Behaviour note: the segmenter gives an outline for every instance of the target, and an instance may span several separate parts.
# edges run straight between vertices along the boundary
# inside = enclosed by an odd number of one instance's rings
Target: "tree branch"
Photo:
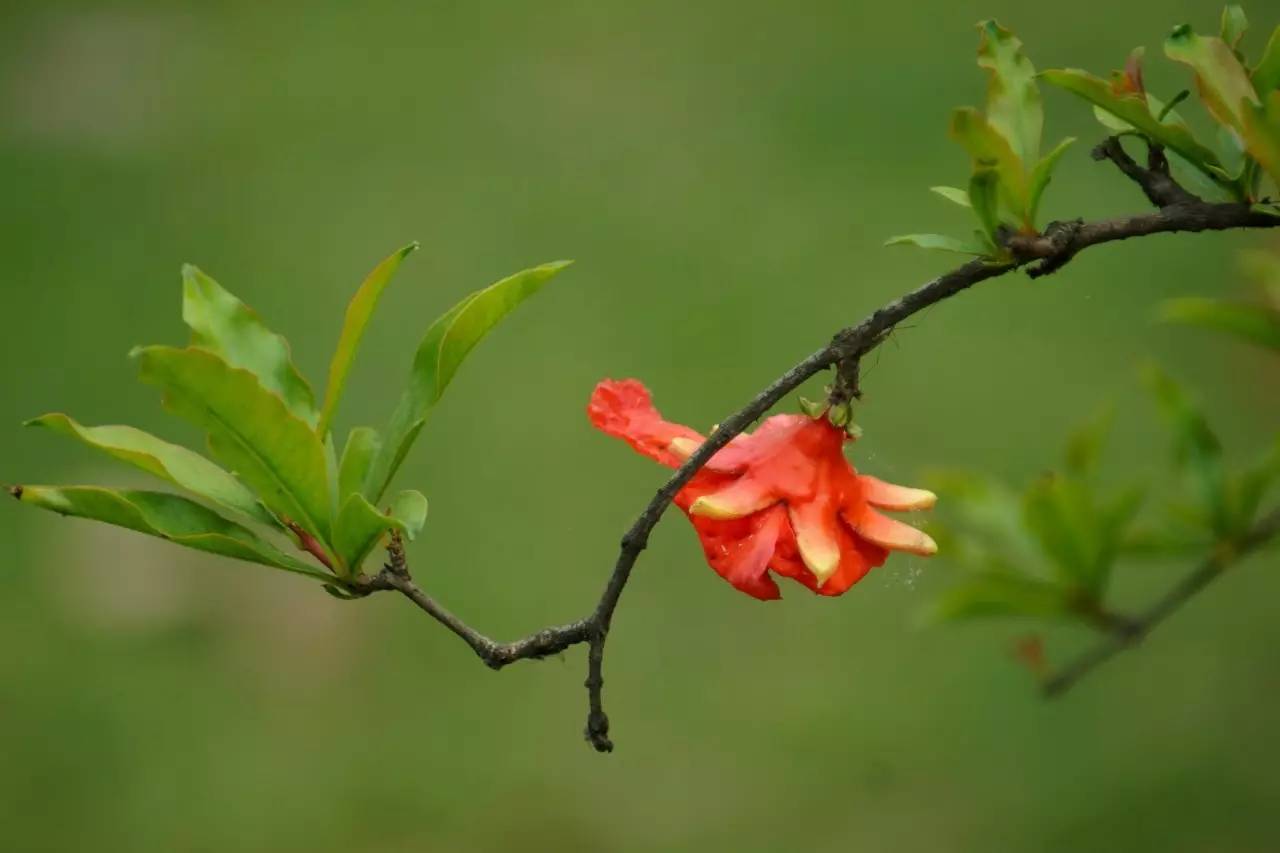
[[[1280,219],[1253,210],[1246,204],[1208,204],[1181,190],[1168,176],[1159,177],[1159,161],[1144,171],[1117,146],[1104,143],[1105,157],[1116,163],[1125,174],[1140,184],[1159,211],[1090,223],[1078,221],[1050,224],[1041,235],[1013,235],[1006,242],[1010,260],[976,259],[952,270],[881,307],[859,323],[838,331],[826,345],[801,360],[725,419],[652,497],[621,539],[619,553],[598,604],[589,616],[567,625],[548,627],[513,643],[498,643],[474,630],[421,590],[410,577],[400,541],[393,541],[390,564],[374,578],[363,577],[345,585],[358,596],[381,590],[396,590],[467,643],[485,664],[496,670],[520,660],[544,658],[581,643],[589,644],[586,686],[590,703],[585,738],[600,752],[610,752],[609,721],[603,706],[603,664],[605,647],[617,605],[651,533],[681,488],[724,446],[805,381],[825,369],[838,368],[832,394],[838,403],[857,396],[860,360],[885,340],[897,325],[918,312],[987,280],[1023,267],[1032,278],[1055,272],[1088,247],[1160,233],[1280,227]]]
[[[1123,628],[1115,631],[1109,638],[1083,654],[1044,682],[1042,688],[1045,698],[1054,698],[1063,694],[1092,671],[1120,653],[1138,644],[1156,627],[1172,615],[1228,569],[1280,535],[1280,508],[1265,517],[1237,542],[1217,550],[1138,617],[1126,621]]]

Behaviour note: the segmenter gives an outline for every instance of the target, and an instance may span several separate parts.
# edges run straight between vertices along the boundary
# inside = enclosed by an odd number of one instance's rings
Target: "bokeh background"
[[[346,301],[372,263],[412,238],[425,246],[400,272],[363,351],[340,425],[384,424],[427,323],[466,292],[537,262],[570,256],[578,264],[505,323],[466,364],[400,478],[432,499],[427,532],[411,553],[420,581],[464,617],[502,639],[585,613],[600,593],[622,531],[665,474],[587,427],[582,406],[599,377],[642,376],[671,417],[706,428],[844,324],[951,264],[950,257],[880,245],[895,232],[966,230],[965,215],[925,189],[966,180],[966,157],[944,134],[948,109],[982,99],[973,23],[994,15],[1021,34],[1039,68],[1074,64],[1102,73],[1182,19],[1216,27],[1217,5],[1197,2],[708,2],[375,3],[8,2],[0,16],[0,480],[133,484],[135,475],[53,435],[21,430],[23,418],[63,409],[90,423],[131,422],[175,440],[197,437],[163,413],[124,355],[136,343],[181,342],[179,264],[197,262],[290,336],[304,371],[322,378]],[[956,576],[945,561],[896,557],[842,600],[815,599],[796,586],[772,606],[736,594],[706,568],[682,519],[661,524],[622,602],[605,667],[618,752],[598,757],[582,742],[584,655],[489,672],[438,626],[392,596],[342,604],[293,576],[196,557],[152,540],[3,505],[0,520],[0,849],[19,851],[714,851],[1268,851],[1278,849],[1276,564],[1253,559],[1149,639],[1058,703],[1042,703],[1009,651],[1027,624],[919,628],[917,613]],[[1069,429],[1111,400],[1120,411],[1107,477],[1161,479],[1168,445],[1134,372],[1152,357],[1201,393],[1234,453],[1250,455],[1280,418],[1274,363],[1232,342],[1152,324],[1153,306],[1165,295],[1243,293],[1233,255],[1261,238],[1234,234],[1151,239],[1092,251],[1050,280],[1005,277],[932,310],[900,330],[869,367],[858,466],[894,481],[920,482],[931,468],[964,466],[1022,483],[1052,464]],[[1078,145],[1046,199],[1049,216],[1101,216],[1142,208],[1142,197]],[[1100,136],[1087,107],[1047,91],[1047,138]],[[1121,595],[1139,602],[1179,568],[1145,563],[1124,573]],[[1048,651],[1058,661],[1088,639],[1074,630],[1049,631]],[[1148,72],[1154,89],[1174,92],[1184,78],[1157,58]]]

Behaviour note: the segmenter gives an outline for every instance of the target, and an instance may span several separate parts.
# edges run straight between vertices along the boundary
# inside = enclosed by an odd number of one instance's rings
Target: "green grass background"
[[[399,480],[429,494],[433,513],[411,556],[421,583],[482,630],[503,639],[586,613],[607,578],[620,534],[665,474],[588,427],[582,407],[600,377],[641,376],[670,417],[706,428],[842,326],[946,267],[949,257],[880,246],[892,233],[969,229],[963,213],[925,190],[966,180],[966,157],[944,134],[949,108],[982,99],[973,22],[994,15],[1022,35],[1037,66],[1115,67],[1134,44],[1149,45],[1151,86],[1171,94],[1184,77],[1157,57],[1167,24],[1216,25],[1216,7],[1200,2],[667,2],[374,2],[9,2],[0,15],[0,480],[135,483],[134,475],[21,420],[63,409],[90,423],[131,422],[177,440],[198,437],[161,413],[154,390],[136,384],[125,353],[136,343],[181,342],[179,264],[199,263],[290,337],[303,370],[320,380],[348,298],[372,263],[412,238],[425,246],[400,272],[360,358],[339,426],[385,423],[420,333],[460,296],[526,265],[568,256],[578,263],[488,339],[463,369]],[[3,505],[0,521],[0,846],[7,850],[190,851],[1270,851],[1278,848],[1276,560],[1246,563],[1149,640],[1055,704],[1042,703],[1009,654],[1017,623],[919,630],[915,614],[956,576],[945,560],[895,557],[843,599],[818,600],[794,585],[772,606],[736,594],[704,566],[685,522],[661,524],[621,604],[605,667],[618,752],[600,758],[582,742],[584,655],[489,672],[443,630],[392,596],[342,604],[296,578],[196,557],[144,538]],[[1200,391],[1234,453],[1253,453],[1280,416],[1274,362],[1232,343],[1151,324],[1160,297],[1242,292],[1233,254],[1259,236],[1162,237],[1091,251],[1052,279],[1002,278],[921,315],[876,354],[868,370],[859,467],[910,484],[931,468],[966,466],[1022,483],[1051,465],[1068,430],[1110,399],[1120,410],[1107,476],[1162,481],[1168,444],[1134,374],[1151,357]],[[1046,199],[1048,217],[1104,216],[1143,208],[1138,191],[1086,154],[1101,132],[1084,105],[1047,91],[1047,140],[1081,135]],[[1137,602],[1173,577],[1176,565],[1128,569],[1120,593]],[[1048,653],[1061,660],[1088,638],[1055,629]]]

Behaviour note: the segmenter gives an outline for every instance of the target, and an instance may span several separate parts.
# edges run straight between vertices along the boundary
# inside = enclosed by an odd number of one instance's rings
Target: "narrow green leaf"
[[[1251,83],[1257,95],[1264,98],[1272,92],[1280,88],[1280,24],[1272,33],[1260,59],[1251,74]]]
[[[425,423],[427,415],[439,400],[469,353],[497,324],[521,303],[536,293],[570,262],[562,261],[545,264],[517,273],[465,298],[432,324],[421,343],[414,361],[409,384],[392,419],[384,446],[370,472],[369,487],[364,492],[376,501],[381,498]]]
[[[1254,524],[1263,500],[1269,490],[1280,478],[1280,433],[1278,433],[1269,451],[1260,462],[1243,471],[1236,480],[1234,491],[1235,497],[1233,514],[1235,531],[1239,534],[1247,532]]]
[[[1226,332],[1258,345],[1280,352],[1280,313],[1263,306],[1228,302],[1207,298],[1187,297],[1167,301],[1161,306],[1160,317],[1163,321],[1186,324]]]
[[[979,24],[981,37],[978,55],[978,65],[990,72],[985,115],[993,128],[1003,136],[1025,168],[1038,159],[1043,123],[1043,110],[1034,67],[1025,55],[1021,41],[994,21],[990,20]]]
[[[1040,75],[1046,82],[1082,97],[1123,121],[1156,143],[1176,152],[1216,182],[1226,182],[1220,162],[1212,150],[1198,143],[1187,128],[1179,124],[1161,122],[1152,114],[1147,98],[1138,93],[1117,94],[1106,81],[1079,69],[1044,70]]]
[[[985,232],[993,242],[999,242],[1000,219],[999,214],[999,176],[993,168],[978,168],[972,174],[968,193],[974,211]]]
[[[1145,490],[1139,486],[1132,486],[1121,491],[1109,502],[1103,501],[1098,511],[1099,541],[1099,551],[1095,558],[1101,576],[1101,585],[1106,584],[1112,567],[1118,557],[1125,549],[1138,513],[1145,500]]]
[[[1073,137],[1068,137],[1060,142],[1057,146],[1040,160],[1032,172],[1030,179],[1028,207],[1031,224],[1035,224],[1038,214],[1040,202],[1060,159],[1067,149],[1077,140]]]
[[[397,251],[377,265],[364,280],[348,307],[338,344],[330,365],[326,395],[317,431],[322,436],[327,435],[332,427],[332,422],[343,393],[348,376],[369,323],[383,293],[403,260],[420,247],[416,241]]]
[[[1246,103],[1258,104],[1258,99],[1248,75],[1230,46],[1220,38],[1197,35],[1188,24],[1175,29],[1165,43],[1165,53],[1171,59],[1189,65],[1195,71],[1198,90],[1207,109],[1217,121],[1241,131],[1243,127],[1242,113]]]
[[[1234,50],[1238,48],[1239,44],[1249,25],[1246,15],[1242,7],[1236,4],[1232,4],[1225,7],[1222,14],[1220,31],[1222,40]]]
[[[294,415],[314,427],[317,416],[312,390],[293,363],[287,340],[266,327],[256,313],[196,267],[189,264],[183,267],[184,290],[183,319],[193,331],[192,343],[217,355],[233,367],[244,369],[256,375],[265,388],[281,397]]]
[[[949,134],[970,154],[975,171],[981,168],[994,168],[999,177],[1001,198],[1012,214],[1020,220],[1025,220],[1028,197],[1028,185],[1023,163],[1004,137],[978,112],[970,107],[953,110]]]
[[[968,194],[965,190],[948,186],[935,186],[930,188],[931,191],[948,200],[956,204],[967,208],[971,207],[971,203]]]
[[[983,256],[988,254],[988,248],[974,240],[965,240],[944,235],[932,234],[912,234],[896,236],[887,240],[885,246],[910,245],[931,250],[938,250],[970,255]]]
[[[262,505],[251,492],[233,476],[204,457],[184,447],[169,443],[133,427],[112,425],[87,427],[64,414],[48,414],[31,421],[26,425],[43,427],[57,433],[73,437],[85,444],[200,496],[265,524],[278,526],[278,521]]]
[[[351,495],[363,490],[369,471],[382,446],[382,439],[377,430],[367,427],[352,429],[348,437],[341,459],[339,470],[339,505]]]
[[[1144,377],[1173,432],[1175,453],[1179,464],[1189,469],[1200,503],[1215,535],[1220,536],[1229,535],[1231,527],[1229,505],[1222,460],[1221,444],[1204,415],[1175,381],[1157,367],[1151,366],[1144,371]]]
[[[335,547],[349,575],[358,574],[362,565],[369,555],[392,529],[397,529],[409,539],[415,539],[425,522],[427,511],[427,500],[420,492],[406,491],[396,496],[388,513],[381,513],[360,493],[353,493],[344,501],[335,525]]]
[[[13,491],[22,502],[64,515],[99,521],[170,541],[186,547],[289,571],[332,582],[333,576],[320,569],[283,553],[244,527],[229,521],[202,505],[178,496],[157,492],[118,490],[89,486],[58,487],[24,486]]]
[[[1069,618],[1074,616],[1070,598],[1066,590],[1054,584],[1019,575],[999,573],[985,573],[977,576],[947,591],[936,601],[927,614],[931,621],[939,622],[1002,616],[1018,616],[1044,618]]]
[[[214,456],[238,474],[272,511],[293,522],[323,542],[328,540],[332,514],[324,447],[310,426],[289,412],[281,398],[264,388],[253,372],[234,368],[214,354],[198,348],[179,349],[154,345],[136,350],[142,380],[163,388],[167,408],[207,431]]]

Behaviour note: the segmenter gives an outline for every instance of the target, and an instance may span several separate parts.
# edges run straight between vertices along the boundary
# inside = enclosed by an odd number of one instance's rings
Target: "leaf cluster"
[[[406,489],[386,498],[390,484],[429,416],[472,348],[512,310],[537,292],[567,264],[563,261],[530,268],[469,295],[430,325],[417,351],[401,401],[386,429],[352,428],[339,454],[332,428],[358,351],[380,299],[404,259],[418,248],[415,242],[386,258],[364,279],[349,306],[330,365],[326,390],[321,403],[292,360],[289,344],[244,303],[193,265],[183,268],[183,319],[192,332],[188,346],[145,346],[133,351],[142,381],[162,390],[165,409],[204,432],[206,455],[128,426],[86,426],[64,414],[47,414],[29,423],[61,434],[144,471],[183,492],[125,490],[96,486],[17,486],[11,491],[21,502],[69,516],[105,522],[193,548],[313,577],[339,595],[357,578],[367,557],[394,531],[412,540],[426,523],[427,499],[421,492]]]

